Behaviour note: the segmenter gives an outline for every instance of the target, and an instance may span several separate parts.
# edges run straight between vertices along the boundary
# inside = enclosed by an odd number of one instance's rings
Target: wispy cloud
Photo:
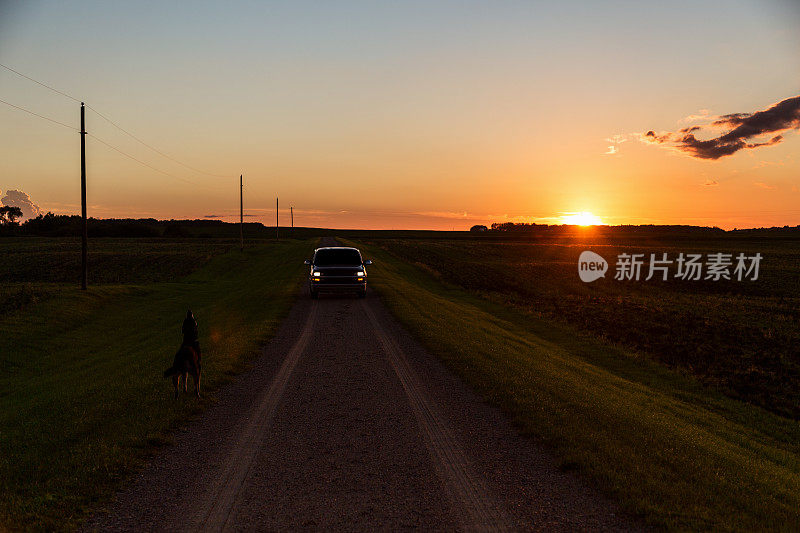
[[[626,135],[622,134],[616,134],[604,140],[612,144],[607,147],[607,151],[602,155],[615,155],[619,153],[618,145],[625,142],[628,140]]]
[[[679,123],[689,123],[699,121],[708,120],[710,117],[710,109],[700,109],[697,114],[692,114],[685,117],[679,120]]]
[[[708,180],[702,185],[707,186],[718,186],[718,182],[715,180]]]
[[[458,219],[463,219],[470,218],[470,214],[465,211],[463,212],[432,211],[427,211],[423,212],[417,212],[412,214],[427,217],[437,218]]]
[[[793,130],[800,129],[800,96],[796,96],[777,103],[767,109],[750,113],[736,113],[716,117],[710,124],[689,126],[674,132],[656,132],[651,130],[640,136],[640,140],[647,143],[661,145],[680,151],[696,158],[714,160],[731,155],[741,150],[774,145],[782,142],[784,133]],[[705,140],[698,139],[695,134],[709,128],[728,128],[727,133]]]
[[[757,187],[769,190],[771,190],[775,189],[775,187],[762,182],[756,182],[753,184]]]

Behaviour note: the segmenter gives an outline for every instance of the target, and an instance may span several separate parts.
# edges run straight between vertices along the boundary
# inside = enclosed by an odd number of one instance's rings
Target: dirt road
[[[221,391],[218,402],[176,436],[176,444],[161,451],[138,477],[117,495],[113,506],[89,519],[87,530],[374,530],[420,529],[430,530],[628,530],[636,528],[609,502],[572,475],[559,471],[552,457],[532,440],[519,436],[499,412],[486,405],[402,330],[373,293],[364,300],[347,297],[298,300],[279,332],[250,370]],[[165,402],[170,397],[165,382]]]

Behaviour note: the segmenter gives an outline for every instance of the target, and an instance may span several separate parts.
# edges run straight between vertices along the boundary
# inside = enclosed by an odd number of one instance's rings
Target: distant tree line
[[[719,234],[726,233],[723,229],[716,227],[708,227],[685,225],[662,225],[644,224],[642,225],[620,225],[610,226],[604,225],[592,226],[592,230],[599,233],[611,233],[615,234],[664,232],[671,233],[690,233]],[[559,224],[555,225],[545,224],[504,222],[504,223],[491,223],[491,232],[531,232],[556,233],[570,231],[582,226],[566,224]]]
[[[775,235],[800,236],[800,225],[792,226],[761,228],[724,230],[718,227],[710,227],[686,225],[663,225],[644,224],[636,225],[595,226],[591,228],[594,234],[619,236],[630,235],[662,235],[711,236],[728,234],[745,235]],[[555,234],[573,232],[581,226],[563,224],[555,225],[527,223],[502,222],[504,223],[491,223],[489,233],[510,233]],[[484,231],[474,229],[471,231]]]
[[[708,227],[685,225],[663,225],[643,224],[641,225],[620,225],[610,226],[604,225],[592,226],[595,231],[632,232],[651,232],[655,230],[684,231],[707,233],[724,233],[723,229],[716,227]],[[501,232],[525,232],[548,231],[561,231],[583,226],[564,224],[546,224],[505,222],[503,223],[491,223],[491,230]]]
[[[238,238],[238,224],[211,219],[189,220],[158,220],[153,218],[133,219],[103,219],[89,218],[87,224],[89,237],[188,238]],[[590,229],[595,235],[618,236],[634,235],[697,236],[737,235],[742,236],[784,236],[800,238],[800,226],[725,230],[715,227],[702,227],[686,225],[623,225],[619,226],[597,226]],[[56,215],[49,212],[19,223],[22,213],[18,207],[3,205],[0,209],[0,236],[21,235],[54,237],[79,236],[81,229],[81,217],[77,215]],[[492,223],[490,227],[483,225],[475,225],[470,228],[470,234],[480,233],[488,238],[505,234],[523,236],[527,234],[547,236],[556,236],[580,231],[579,226],[504,222]],[[257,238],[274,238],[275,229],[256,222],[244,223],[246,236]],[[305,238],[327,234],[333,234],[334,230],[330,229],[296,227],[290,235],[296,238]],[[395,234],[399,232],[360,230],[338,230],[337,234],[379,236],[385,234]],[[436,237],[437,231],[409,231],[400,232],[410,238]]]
[[[88,218],[87,223],[88,234],[90,238],[192,238],[239,239],[239,223],[226,222],[216,219],[172,220],[159,220],[152,218],[128,219],[106,219]],[[20,223],[17,221],[0,224],[0,236],[78,237],[81,233],[81,217],[77,215],[58,215],[48,212]],[[244,238],[265,239],[274,239],[276,235],[275,226],[266,226],[259,222],[244,222]],[[292,230],[282,225],[280,237],[302,239],[329,234],[333,235],[334,230],[302,227],[296,227]],[[4,215],[3,221],[9,217]]]
[[[539,225],[532,223],[520,223],[507,222],[503,223],[491,223],[491,231],[501,231],[505,232],[514,231],[531,231],[537,228]]]
[[[104,219],[88,218],[87,229],[90,237],[226,237],[235,233],[233,230],[239,226],[218,220],[173,220],[165,221],[152,218],[138,219]],[[50,212],[27,220],[20,224],[12,220],[0,209],[3,218],[0,234],[9,235],[23,235],[55,237],[80,235],[81,227],[81,217],[77,215],[56,215]],[[250,230],[257,226],[263,231],[267,230],[261,223],[248,223],[244,225]]]

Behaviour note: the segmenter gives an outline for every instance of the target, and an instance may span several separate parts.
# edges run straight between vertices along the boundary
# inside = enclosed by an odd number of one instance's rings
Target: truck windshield
[[[316,252],[313,262],[315,266],[361,266],[362,260],[359,251],[355,249],[321,249]]]

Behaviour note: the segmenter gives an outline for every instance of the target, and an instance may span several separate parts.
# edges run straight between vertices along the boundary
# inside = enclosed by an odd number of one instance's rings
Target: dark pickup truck
[[[354,292],[363,299],[366,295],[367,277],[366,266],[373,263],[369,260],[363,260],[359,250],[351,247],[323,247],[315,250],[313,258],[304,262],[311,267],[309,277],[309,292],[312,298],[316,299],[321,292]]]

